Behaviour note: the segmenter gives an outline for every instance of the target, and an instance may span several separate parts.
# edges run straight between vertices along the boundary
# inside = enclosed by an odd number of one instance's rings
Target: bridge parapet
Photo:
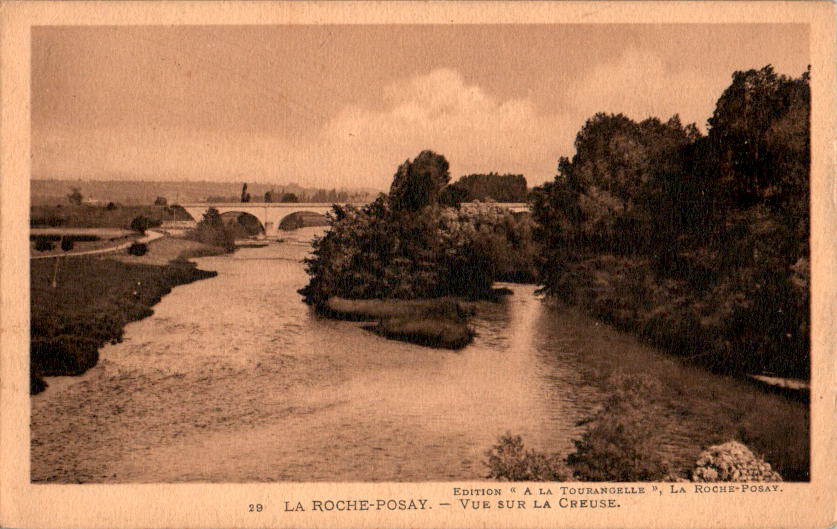
[[[280,224],[287,216],[299,212],[317,213],[324,215],[332,210],[334,203],[281,203],[253,202],[241,202],[237,203],[191,203],[179,204],[195,221],[199,221],[210,208],[214,208],[221,214],[233,212],[250,214],[258,219],[262,226],[266,235],[274,235],[278,233]],[[516,212],[524,212],[529,211],[529,205],[525,203],[466,202],[461,204],[462,208],[475,207],[481,204],[490,204]],[[368,203],[348,203],[353,206],[362,207]]]

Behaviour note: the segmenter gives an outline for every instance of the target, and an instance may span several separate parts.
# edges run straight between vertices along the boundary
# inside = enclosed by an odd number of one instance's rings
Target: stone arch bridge
[[[245,203],[193,203],[179,204],[195,221],[199,221],[210,208],[215,208],[220,214],[229,213],[247,213],[257,218],[264,230],[265,235],[275,235],[279,233],[279,227],[284,219],[293,213],[304,212],[316,213],[324,215],[332,209],[333,203],[268,203],[249,202]],[[529,206],[525,203],[496,203],[496,205],[515,212],[529,212]],[[478,203],[461,203],[462,208],[474,207]],[[350,205],[361,207],[367,203],[351,203]]]

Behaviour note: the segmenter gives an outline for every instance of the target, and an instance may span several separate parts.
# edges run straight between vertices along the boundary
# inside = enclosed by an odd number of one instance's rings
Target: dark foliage
[[[560,159],[555,180],[533,190],[533,216],[540,227],[535,236],[545,247],[538,268],[545,292],[585,306],[590,311],[675,352],[700,359],[723,370],[767,371],[805,378],[809,373],[809,130],[810,98],[807,73],[796,79],[780,76],[770,67],[733,74],[732,84],[719,99],[705,137],[692,125],[683,126],[677,116],[665,122],[653,118],[637,123],[621,115],[596,114],[577,135],[575,157]]]
[[[143,215],[140,215],[132,220],[130,225],[130,229],[141,233],[145,233],[148,229],[160,226],[162,222],[159,220],[150,218]]]
[[[36,251],[42,251],[40,252],[53,250],[55,246],[53,242],[42,238],[36,240],[35,247]]]
[[[72,238],[62,238],[61,243],[61,249],[66,252],[72,250],[74,246],[74,243]]]
[[[488,203],[465,211],[442,207],[439,203],[441,192],[448,179],[447,171],[448,163],[442,156],[424,150],[414,161],[402,164],[395,175],[390,196],[382,195],[375,201],[360,209],[348,206],[335,206],[330,218],[330,230],[314,243],[313,257],[306,261],[310,282],[301,292],[307,302],[319,306],[333,296],[351,299],[390,298],[409,299],[448,296],[485,297],[490,295],[492,282],[503,274],[525,276],[532,273],[532,257],[536,251],[532,245],[529,222]]]
[[[466,197],[461,201],[481,201],[492,200],[496,202],[526,202],[528,193],[527,184],[524,175],[514,174],[505,174],[489,173],[487,174],[472,174],[461,177],[456,183],[451,186],[462,190]]]
[[[207,272],[196,269],[192,263],[180,262],[165,266],[130,265],[107,259],[78,257],[63,261],[58,275],[57,288],[51,286],[54,270],[52,260],[36,260],[31,262],[31,371],[33,376],[80,374],[96,363],[101,345],[120,341],[125,323],[146,317],[152,313],[150,307],[158,302],[174,286],[215,276],[216,272]]]
[[[224,221],[216,208],[209,208],[195,229],[187,233],[187,238],[206,244],[222,248],[229,252],[235,250],[236,227],[226,223]]]
[[[446,159],[432,151],[422,151],[413,161],[406,160],[398,169],[393,179],[389,195],[391,209],[395,211],[416,211],[433,204],[438,204],[440,193],[450,180],[449,165]]]
[[[148,251],[148,245],[143,243],[133,242],[128,248],[128,254],[136,256],[141,256],[145,255]]]

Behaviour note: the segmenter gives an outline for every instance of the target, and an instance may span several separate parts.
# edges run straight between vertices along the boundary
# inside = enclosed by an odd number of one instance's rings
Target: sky
[[[489,171],[524,174],[531,186],[553,179],[559,156],[572,156],[575,136],[586,120],[597,112],[620,112],[638,121],[651,116],[667,119],[677,112],[684,123],[695,122],[702,130],[734,71],[773,65],[778,72],[798,77],[809,65],[808,27],[788,24],[640,25],[597,25],[161,26],[35,27],[32,34],[32,178],[119,180],[191,180],[297,183],[307,186],[388,188],[399,164],[428,148],[444,155],[450,163],[452,177]]]

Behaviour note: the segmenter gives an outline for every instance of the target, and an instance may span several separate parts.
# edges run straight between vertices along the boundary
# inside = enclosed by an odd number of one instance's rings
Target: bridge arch
[[[333,204],[329,203],[260,203],[249,202],[245,203],[201,203],[179,204],[197,223],[210,208],[215,208],[221,214],[232,212],[239,212],[251,214],[259,220],[267,236],[279,235],[279,226],[284,218],[294,213],[301,212],[310,212],[324,215],[332,210]],[[529,205],[524,203],[493,203],[513,212],[522,212],[529,211]],[[360,207],[366,203],[354,203],[353,206]],[[463,203],[464,208],[476,203]]]

